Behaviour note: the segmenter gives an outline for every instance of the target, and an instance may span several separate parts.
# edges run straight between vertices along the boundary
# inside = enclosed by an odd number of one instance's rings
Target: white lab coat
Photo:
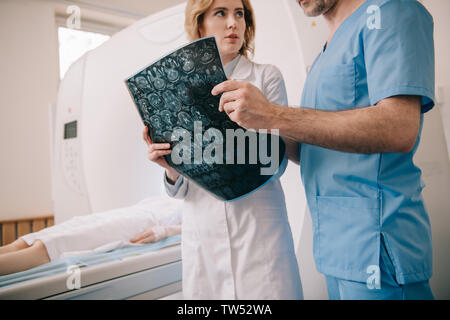
[[[302,299],[302,290],[298,266],[286,208],[284,194],[278,177],[275,177],[260,189],[241,199],[231,202],[220,201],[197,185],[180,176],[173,187],[165,180],[166,189],[169,196],[184,200],[182,226],[183,296],[187,299]],[[258,87],[271,102],[281,105],[287,105],[286,89],[280,72],[275,66],[256,64],[241,56],[230,78],[247,81]]]

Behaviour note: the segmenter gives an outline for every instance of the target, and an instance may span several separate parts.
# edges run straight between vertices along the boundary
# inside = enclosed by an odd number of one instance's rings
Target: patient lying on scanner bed
[[[64,257],[105,252],[129,246],[141,245],[147,243],[156,242],[168,237],[181,233],[181,202],[170,198],[161,196],[146,199],[133,206],[82,216],[77,216],[60,224],[21,237],[14,242],[0,248],[0,275],[4,275],[27,270]]]

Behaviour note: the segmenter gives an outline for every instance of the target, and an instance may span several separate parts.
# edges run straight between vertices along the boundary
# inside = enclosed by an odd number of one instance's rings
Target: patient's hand
[[[181,225],[172,225],[170,226],[155,226],[148,229],[139,235],[130,240],[131,243],[142,244],[157,242],[171,236],[181,233]]]

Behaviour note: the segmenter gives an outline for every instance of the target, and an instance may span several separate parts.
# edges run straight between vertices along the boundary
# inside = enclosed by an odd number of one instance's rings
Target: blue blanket
[[[126,257],[149,252],[157,250],[181,242],[181,235],[175,235],[155,243],[151,243],[140,246],[136,246],[114,250],[110,252],[93,254],[82,256],[72,257],[60,259],[25,271],[3,276],[0,276],[0,288],[16,284],[20,282],[67,272],[67,267],[75,265],[86,266],[91,266],[113,261],[119,261]]]

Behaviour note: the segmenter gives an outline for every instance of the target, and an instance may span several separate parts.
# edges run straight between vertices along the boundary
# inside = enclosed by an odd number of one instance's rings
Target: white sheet
[[[133,206],[116,209],[84,216],[77,216],[60,224],[23,236],[22,239],[30,245],[36,240],[40,240],[45,244],[51,261],[57,260],[59,258],[105,252],[130,246],[137,246],[134,244],[130,243],[130,239],[143,232],[147,229],[154,226],[160,225],[164,226],[169,225],[181,224],[181,211],[182,201],[169,198],[165,196],[158,196],[145,199]]]

